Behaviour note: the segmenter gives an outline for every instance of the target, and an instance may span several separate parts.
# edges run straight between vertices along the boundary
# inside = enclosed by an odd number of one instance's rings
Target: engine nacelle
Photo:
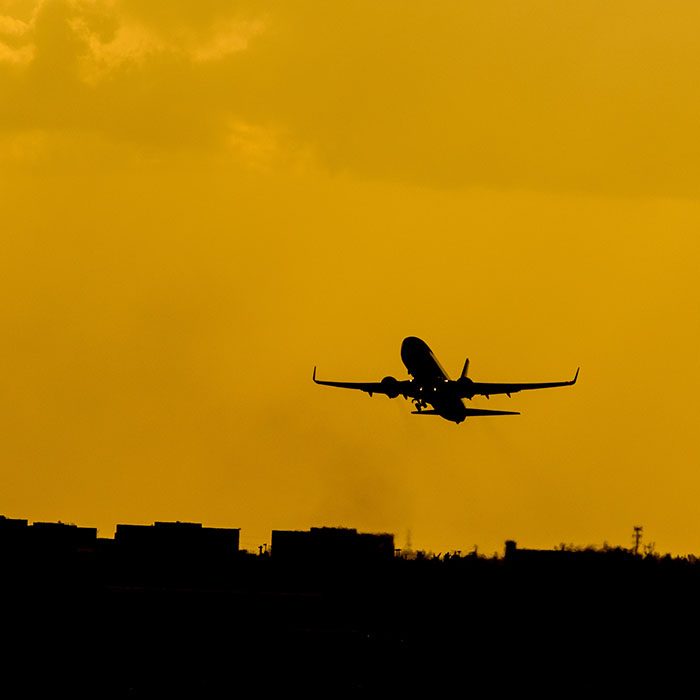
[[[391,376],[386,376],[381,381],[382,388],[389,398],[393,399],[398,397],[400,392],[399,387],[399,381],[395,378]]]

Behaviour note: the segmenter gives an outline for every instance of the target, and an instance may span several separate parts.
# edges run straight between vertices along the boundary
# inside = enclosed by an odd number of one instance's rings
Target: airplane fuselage
[[[416,396],[425,403],[432,405],[435,413],[448,420],[459,424],[467,417],[468,413],[463,401],[451,390],[450,379],[430,348],[424,341],[416,337],[408,337],[403,340],[401,347],[401,358],[408,372],[413,377],[413,381],[416,385]]]

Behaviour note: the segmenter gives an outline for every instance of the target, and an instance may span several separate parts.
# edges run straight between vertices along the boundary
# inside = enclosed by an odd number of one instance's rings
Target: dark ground
[[[691,560],[635,556],[619,549],[606,552],[549,552],[547,557],[520,553],[510,558],[395,559],[363,565],[359,562],[275,561],[269,557],[242,556],[224,566],[210,562],[128,558],[92,552],[5,558],[2,577],[3,670],[0,685],[3,697],[43,697],[60,693],[94,697],[284,697],[293,693],[308,697],[364,697],[424,694],[437,697],[498,696],[516,693],[554,696],[609,695],[653,690],[668,693],[697,683],[700,564]]]

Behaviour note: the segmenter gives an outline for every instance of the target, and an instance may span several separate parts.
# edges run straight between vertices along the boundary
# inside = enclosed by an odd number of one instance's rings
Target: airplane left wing
[[[399,381],[392,377],[386,377],[380,382],[346,382],[324,381],[316,379],[316,367],[314,367],[313,380],[316,384],[344,388],[360,390],[367,393],[371,396],[375,393],[380,394],[384,394],[391,398],[395,398],[399,395],[410,395],[410,381]]]
[[[516,393],[525,390],[560,387],[561,386],[570,386],[576,383],[580,368],[578,368],[573,379],[568,381],[560,382],[534,383],[493,383],[473,382],[469,380],[464,386],[464,398],[470,398],[476,395],[481,395],[488,396],[496,394],[507,394]],[[461,382],[465,380],[457,380]]]

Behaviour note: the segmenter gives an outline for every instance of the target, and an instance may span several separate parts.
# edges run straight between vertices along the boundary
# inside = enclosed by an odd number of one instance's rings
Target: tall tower
[[[642,536],[643,526],[634,526],[633,528],[634,532],[633,537],[634,546],[633,549],[635,556],[639,554],[639,547],[641,542]]]

